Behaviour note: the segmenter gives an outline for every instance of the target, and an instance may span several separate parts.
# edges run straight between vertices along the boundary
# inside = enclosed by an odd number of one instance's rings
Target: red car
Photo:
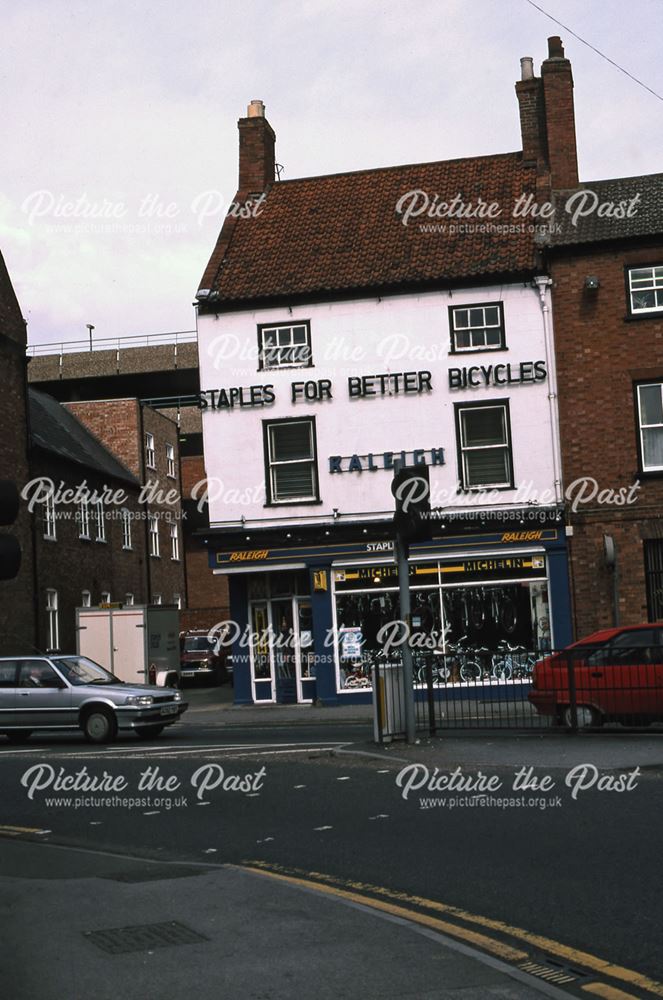
[[[545,657],[534,665],[532,678],[533,682],[528,698],[539,714],[552,716],[567,726],[572,723],[570,690],[575,686],[577,723],[580,728],[600,726],[606,721],[616,721],[633,724],[663,721],[663,624],[648,624],[603,629],[569,646],[565,650]]]

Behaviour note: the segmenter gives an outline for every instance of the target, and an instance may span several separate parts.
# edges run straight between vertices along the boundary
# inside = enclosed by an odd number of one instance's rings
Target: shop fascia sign
[[[453,367],[448,370],[448,385],[450,390],[483,387],[494,387],[543,382],[547,377],[545,362],[540,360],[461,367]],[[431,371],[416,371],[350,376],[346,381],[348,399],[366,399],[430,393],[433,388]],[[198,407],[203,410],[227,410],[265,407],[276,402],[277,394],[273,383],[245,386],[236,386],[202,391],[198,395]],[[291,381],[290,386],[290,402],[294,404],[319,402],[333,399],[334,384],[330,378]]]

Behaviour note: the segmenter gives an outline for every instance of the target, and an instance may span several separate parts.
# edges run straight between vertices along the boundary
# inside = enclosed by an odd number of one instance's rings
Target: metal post
[[[93,349],[93,341],[92,334],[94,329],[95,329],[94,325],[90,324],[86,324],[89,334],[89,348],[91,353]]]
[[[407,627],[407,639],[402,645],[402,668],[403,700],[406,722],[406,739],[408,743],[415,743],[415,716],[412,651],[409,642],[409,637],[411,630],[411,610],[409,577],[408,548],[399,532],[396,537],[396,552],[399,587],[400,617]]]

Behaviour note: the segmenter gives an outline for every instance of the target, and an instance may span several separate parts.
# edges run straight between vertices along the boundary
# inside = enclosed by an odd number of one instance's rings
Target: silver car
[[[188,707],[179,690],[138,684],[126,684],[87,657],[75,655],[0,657],[0,733],[7,735],[12,742],[24,742],[34,730],[80,728],[90,743],[104,743],[113,740],[118,730],[134,730],[139,738],[150,739],[159,735],[164,727],[176,721]]]

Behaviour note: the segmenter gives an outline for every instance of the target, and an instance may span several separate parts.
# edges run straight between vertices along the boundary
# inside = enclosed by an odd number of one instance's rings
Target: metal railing
[[[117,351],[140,347],[165,346],[196,342],[197,334],[195,330],[186,331],[172,331],[161,333],[130,335],[112,338],[88,338],[76,340],[31,345],[27,346],[27,354],[31,357],[61,355],[94,351],[113,350]]]
[[[597,730],[607,726],[628,729],[656,726],[650,732],[663,732],[663,646],[623,647],[619,646],[581,647],[557,651],[506,648],[457,650],[447,654],[417,651],[413,652],[416,730],[437,736],[450,729]],[[379,742],[405,733],[405,712],[401,659],[397,653],[387,656],[377,653],[369,656],[376,707],[376,738]]]

